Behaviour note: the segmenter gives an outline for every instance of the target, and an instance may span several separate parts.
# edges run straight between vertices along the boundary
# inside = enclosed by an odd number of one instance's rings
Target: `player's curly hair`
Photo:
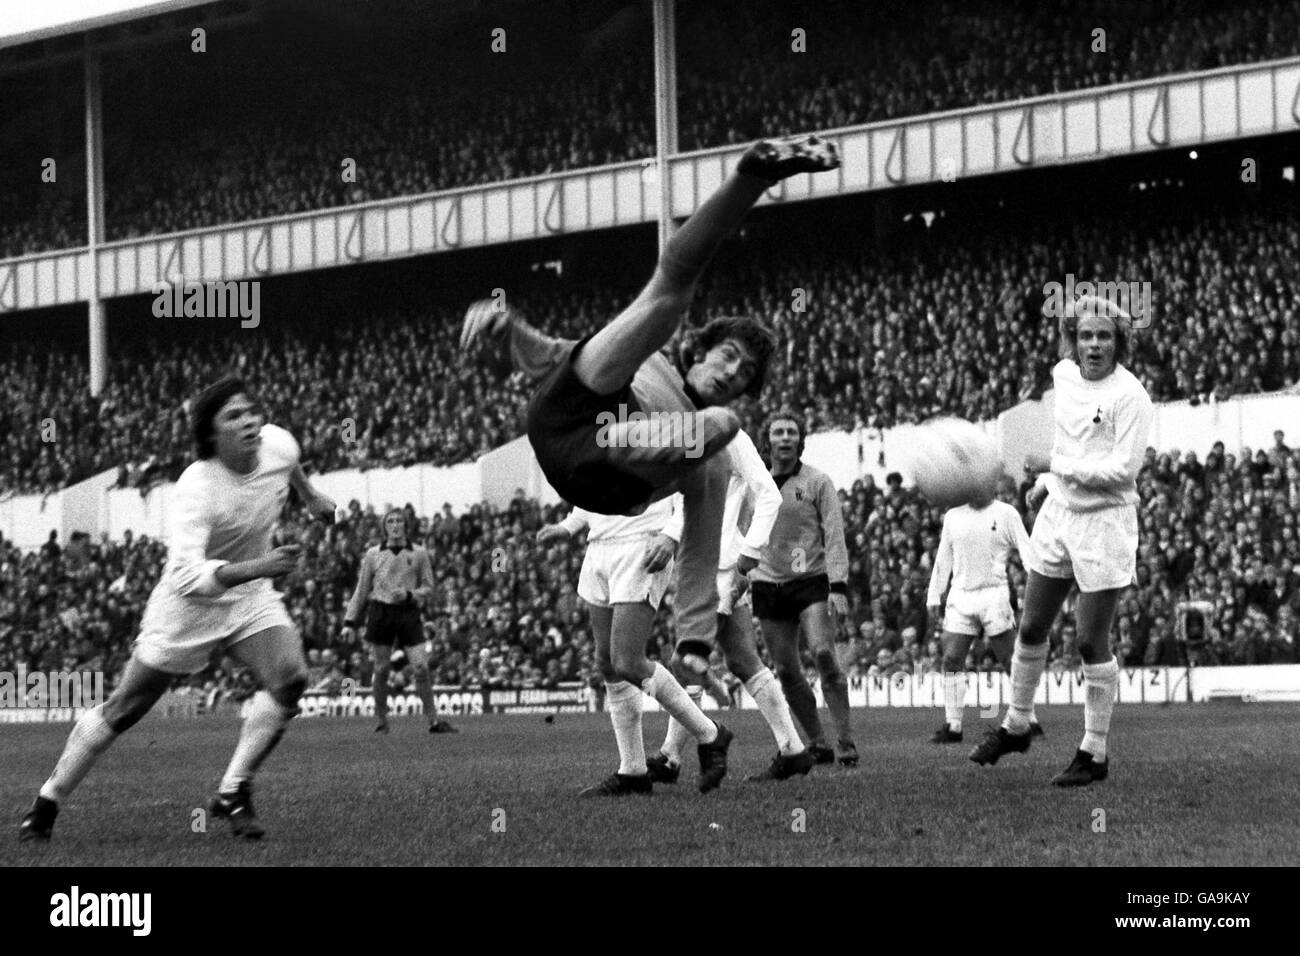
[[[1099,316],[1111,319],[1115,328],[1116,347],[1115,360],[1117,364],[1127,363],[1131,350],[1133,335],[1132,317],[1121,307],[1097,296],[1090,295],[1080,297],[1067,308],[1059,323],[1061,357],[1078,363],[1077,341],[1079,318]]]
[[[759,320],[744,316],[720,317],[709,322],[701,329],[684,339],[680,355],[683,375],[694,364],[700,354],[705,353],[724,340],[731,338],[742,344],[751,354],[755,362],[756,370],[744,393],[748,397],[756,399],[761,395],[769,365],[777,343],[775,333]]]
[[[212,458],[217,452],[213,438],[213,424],[216,416],[224,405],[236,394],[249,392],[243,380],[234,376],[228,376],[208,386],[194,400],[191,413],[192,432],[197,458],[203,460]]]
[[[791,407],[785,406],[770,414],[764,423],[761,438],[761,448],[763,456],[770,464],[771,456],[771,443],[770,436],[771,426],[778,421],[791,421],[795,423],[799,432],[798,457],[802,458],[806,444],[807,430],[803,417]]]

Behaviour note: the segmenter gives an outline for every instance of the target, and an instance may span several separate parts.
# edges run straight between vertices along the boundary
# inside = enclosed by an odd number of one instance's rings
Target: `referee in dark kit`
[[[363,557],[356,588],[348,605],[343,635],[350,642],[363,610],[367,609],[366,641],[371,645],[374,663],[372,690],[378,722],[376,732],[388,734],[388,681],[394,643],[403,650],[411,664],[417,692],[423,704],[430,733],[456,732],[448,721],[438,719],[434,706],[427,652],[424,640],[419,602],[432,594],[433,577],[430,559],[426,550],[411,544],[408,539],[406,514],[400,509],[390,509],[383,518],[385,544],[370,548]]]

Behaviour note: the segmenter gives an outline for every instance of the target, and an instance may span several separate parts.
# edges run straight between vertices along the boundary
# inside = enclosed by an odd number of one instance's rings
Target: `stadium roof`
[[[0,48],[14,47],[30,42],[62,36],[217,2],[219,0],[41,0],[37,3],[11,2],[0,2]]]

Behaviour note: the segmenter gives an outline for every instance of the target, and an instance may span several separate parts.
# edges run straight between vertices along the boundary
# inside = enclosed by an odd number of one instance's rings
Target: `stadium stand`
[[[1225,453],[1221,442],[1207,453],[1150,450],[1139,479],[1143,536],[1136,587],[1124,600],[1114,636],[1116,653],[1129,665],[1181,665],[1183,651],[1173,639],[1176,606],[1181,600],[1205,600],[1214,605],[1203,631],[1188,634],[1187,652],[1196,664],[1296,663],[1300,624],[1300,448],[1290,448],[1280,433],[1272,448]],[[434,563],[435,593],[424,609],[435,682],[448,686],[539,687],[592,678],[593,641],[576,587],[584,539],[542,548],[535,541],[536,530],[563,512],[520,497],[501,510],[480,504],[461,514],[407,515]],[[0,540],[0,670],[104,669],[110,683],[127,661],[145,603],[166,558],[161,543],[128,534],[122,542],[77,540],[24,552]],[[937,668],[939,652],[923,601],[943,516],[898,481],[881,488],[868,478],[841,492],[851,561],[849,587],[853,622],[841,650],[850,676],[889,674],[916,666]],[[350,677],[366,685],[371,677],[364,646],[340,638],[344,612],[364,549],[379,541],[380,516],[352,502],[346,519],[328,528],[292,509],[281,522],[276,543],[300,542],[306,555],[302,570],[277,582],[310,650],[313,687]],[[190,681],[205,692],[241,693],[241,677],[227,660]],[[1072,619],[1067,613],[1052,632],[1052,661],[1077,665]],[[991,651],[977,639],[967,661],[972,670],[996,667]],[[659,614],[651,645],[671,649],[670,613]],[[1024,510],[1023,493],[1007,482],[1003,495]],[[1019,599],[1023,597],[1024,573],[1016,566],[1011,579]],[[405,687],[411,675],[394,667],[395,688]]]
[[[761,408],[749,410],[751,427],[765,408],[795,407],[815,430],[892,426],[946,413],[987,420],[1042,391],[1056,357],[1055,324],[1042,318],[1043,285],[1062,278],[1150,277],[1159,333],[1141,336],[1132,367],[1156,401],[1220,399],[1288,387],[1300,381],[1295,262],[1300,260],[1300,208],[1293,193],[1220,207],[1172,189],[1130,201],[1123,230],[1100,200],[1090,212],[1027,222],[1013,210],[941,214],[928,229],[915,216],[882,254],[871,248],[861,227],[760,229],[724,252],[700,299],[697,319],[744,311],[773,323],[783,341]],[[85,358],[39,341],[10,341],[0,355],[0,378],[12,400],[0,410],[0,429],[10,435],[0,474],[0,491],[47,492],[108,468],[120,468],[122,484],[141,487],[178,476],[191,451],[184,403],[195,386],[228,370],[246,371],[279,421],[294,432],[314,470],[464,462],[517,436],[526,395],[519,381],[460,358],[456,339],[468,291],[416,307],[382,289],[403,282],[370,282],[356,299],[337,299],[326,279],[311,298],[298,299],[258,330],[235,335],[209,325],[167,330],[149,326],[138,339],[115,337],[109,386],[99,398],[89,396]],[[635,295],[627,277],[602,274],[598,281],[529,279],[515,300],[545,330],[577,336],[595,328]],[[60,440],[45,442],[36,424],[57,408]],[[356,441],[340,441],[339,422],[349,416],[357,423]],[[791,312],[791,289],[808,290],[807,311]]]
[[[636,7],[609,2],[579,5],[494,4],[486,11],[456,8],[433,26],[431,35],[483,36],[481,49],[442,46],[438,58],[427,56],[428,33],[393,38],[371,22],[360,35],[309,6],[292,9],[293,56],[255,30],[214,35],[208,53],[193,55],[186,35],[150,51],[147,62],[126,52],[105,65],[107,237],[122,239],[641,158],[654,155],[649,20]],[[791,10],[779,3],[729,1],[683,6],[679,19],[681,149],[692,150],[782,133],[823,129],[1300,54],[1299,0],[1144,2],[1054,0],[1050,17],[1035,0],[964,3],[942,0],[864,4],[834,0]],[[80,86],[74,70],[0,85],[0,99],[46,108],[0,125],[6,167],[33,170],[30,180],[6,176],[0,187],[0,257],[85,244]],[[53,142],[62,172],[56,184],[39,184],[36,175]],[[487,41],[493,26],[507,26],[507,53],[493,54]],[[583,38],[581,57],[548,58],[548,50],[572,47],[574,35]],[[358,180],[346,184],[338,174],[344,156],[357,160]],[[806,54],[792,49],[794,28],[805,30]],[[1093,50],[1098,28],[1106,30],[1105,51]]]

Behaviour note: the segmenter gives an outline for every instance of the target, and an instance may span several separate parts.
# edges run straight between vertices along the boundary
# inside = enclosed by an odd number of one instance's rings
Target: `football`
[[[993,438],[976,425],[958,418],[943,418],[930,421],[918,427],[909,442],[910,467],[918,489],[933,506],[943,509],[959,506],[979,497],[991,497],[996,490],[996,483],[1003,473],[1002,461]]]

